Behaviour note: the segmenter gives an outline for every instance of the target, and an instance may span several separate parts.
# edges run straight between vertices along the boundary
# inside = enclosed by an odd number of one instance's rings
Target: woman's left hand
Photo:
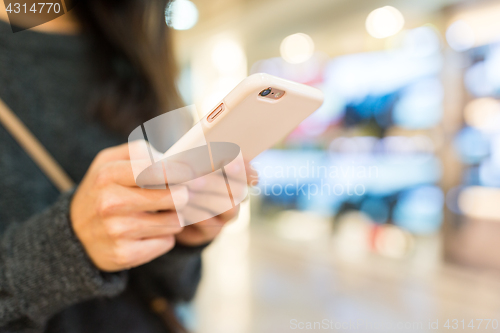
[[[182,231],[175,235],[176,241],[179,244],[187,246],[199,246],[210,242],[220,233],[224,225],[229,221],[233,219],[238,215],[239,209],[239,204],[237,206],[221,214],[203,221],[184,227]],[[245,169],[247,177],[247,181],[248,185],[256,185],[258,182],[258,177],[257,173],[248,162],[245,162]]]

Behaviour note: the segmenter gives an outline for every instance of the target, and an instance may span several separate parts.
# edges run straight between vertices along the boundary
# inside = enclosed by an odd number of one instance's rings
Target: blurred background
[[[500,307],[500,117],[500,1],[423,0],[415,1],[343,0],[175,0],[167,13],[167,21],[175,30],[177,56],[182,70],[180,87],[187,104],[196,103],[201,117],[247,75],[262,72],[321,88],[325,95],[324,105],[280,143],[254,160],[254,166],[260,173],[260,184],[251,189],[249,199],[242,206],[240,215],[206,251],[203,279],[195,303],[180,310],[192,330],[202,333],[290,332],[301,328],[292,323],[321,322],[324,318],[336,323],[363,321],[383,325],[357,328],[362,332],[437,331],[428,325],[439,320],[439,330],[492,331],[499,329]],[[489,326],[478,327],[479,319],[491,319]]]

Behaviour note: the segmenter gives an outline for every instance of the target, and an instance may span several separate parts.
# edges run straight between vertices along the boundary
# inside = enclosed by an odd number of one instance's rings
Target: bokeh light
[[[446,32],[446,39],[451,48],[458,52],[461,52],[469,49],[474,46],[475,42],[474,32],[472,28],[463,20],[458,20],[451,24],[448,28]]]
[[[409,129],[428,128],[436,125],[440,122],[442,115],[443,88],[441,83],[438,78],[428,78],[416,82],[407,87],[403,90],[402,95],[396,104],[394,109],[394,113],[393,117],[396,124]]]
[[[480,219],[484,219],[496,221],[500,221],[500,211],[498,208],[498,204],[500,201],[500,189],[476,186],[466,187],[462,192],[461,190],[458,200],[458,204],[461,211],[467,216]]]
[[[391,225],[384,225],[379,228],[374,241],[374,247],[377,252],[386,257],[398,259],[402,258],[407,255],[413,244],[411,235],[407,232],[395,226]]]
[[[425,57],[430,56],[436,54],[440,51],[441,43],[440,38],[435,29],[430,26],[422,26],[405,32],[402,43],[404,50],[414,57]]]
[[[212,61],[215,67],[222,73],[235,71],[237,69],[243,64],[246,64],[246,57],[243,49],[239,43],[234,40],[230,39],[222,39],[215,44],[212,53]]]
[[[310,36],[303,33],[297,33],[286,37],[282,42],[280,46],[280,52],[283,59],[289,63],[294,64],[302,63],[310,59],[314,52],[314,43]]]
[[[179,30],[186,30],[190,29],[197,23],[199,14],[196,5],[192,2],[188,0],[173,0],[166,9],[165,13],[165,17],[167,25],[174,29]]]
[[[279,236],[283,238],[298,241],[309,241],[316,240],[322,237],[329,235],[331,227],[328,218],[319,215],[311,212],[302,212],[294,210],[284,211],[279,214],[276,225],[276,231]]]
[[[485,134],[478,130],[474,128],[470,127],[464,127],[458,134],[454,141],[454,144],[461,158],[462,162],[470,164],[474,164],[479,162],[488,156],[490,149],[490,144],[488,138]]]
[[[500,102],[495,99],[490,97],[486,97],[473,100],[467,104],[464,110],[464,114],[465,122],[469,125],[478,129],[488,132],[500,131]]]
[[[399,226],[415,234],[430,234],[440,229],[443,217],[442,209],[444,204],[444,195],[440,187],[428,185],[409,190],[403,193],[400,197],[394,209],[394,223]]]
[[[376,38],[384,38],[392,36],[398,33],[403,28],[405,21],[403,16],[400,11],[395,8],[391,6],[386,6],[374,10],[369,14],[366,20],[366,28],[368,33],[372,36]]]

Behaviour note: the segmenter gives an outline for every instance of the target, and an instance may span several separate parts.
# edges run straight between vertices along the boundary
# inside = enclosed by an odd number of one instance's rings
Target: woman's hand
[[[148,262],[172,249],[175,243],[174,235],[182,231],[180,222],[175,210],[170,190],[146,189],[137,187],[130,162],[128,144],[102,150],[96,157],[75,194],[70,207],[70,215],[74,231],[91,259],[98,268],[104,271],[117,271],[132,268]],[[188,197],[187,189],[178,186],[176,197],[185,197],[187,203]],[[176,201],[177,209],[183,204]]]
[[[182,231],[175,236],[177,243],[188,246],[197,246],[205,244],[213,240],[221,231],[224,225],[229,221],[233,219],[238,215],[239,209],[239,204],[237,206],[219,215],[194,224],[184,227]],[[248,162],[245,162],[245,167],[246,175],[248,185],[255,186],[258,182],[258,175]]]

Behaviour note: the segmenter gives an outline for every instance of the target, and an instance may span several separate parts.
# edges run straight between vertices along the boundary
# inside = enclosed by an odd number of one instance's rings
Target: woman
[[[158,332],[181,330],[169,310],[171,304],[192,299],[200,277],[201,251],[218,233],[225,222],[236,215],[235,209],[203,222],[180,229],[169,190],[149,190],[136,187],[130,166],[127,146],[122,144],[132,129],[162,112],[180,107],[180,101],[174,84],[175,70],[164,14],[167,1],[121,0],[89,0],[80,2],[71,13],[33,29],[13,34],[7,22],[5,8],[0,8],[0,97],[17,115],[79,186],[75,190],[61,195],[4,128],[0,129],[0,331],[34,332]]]

